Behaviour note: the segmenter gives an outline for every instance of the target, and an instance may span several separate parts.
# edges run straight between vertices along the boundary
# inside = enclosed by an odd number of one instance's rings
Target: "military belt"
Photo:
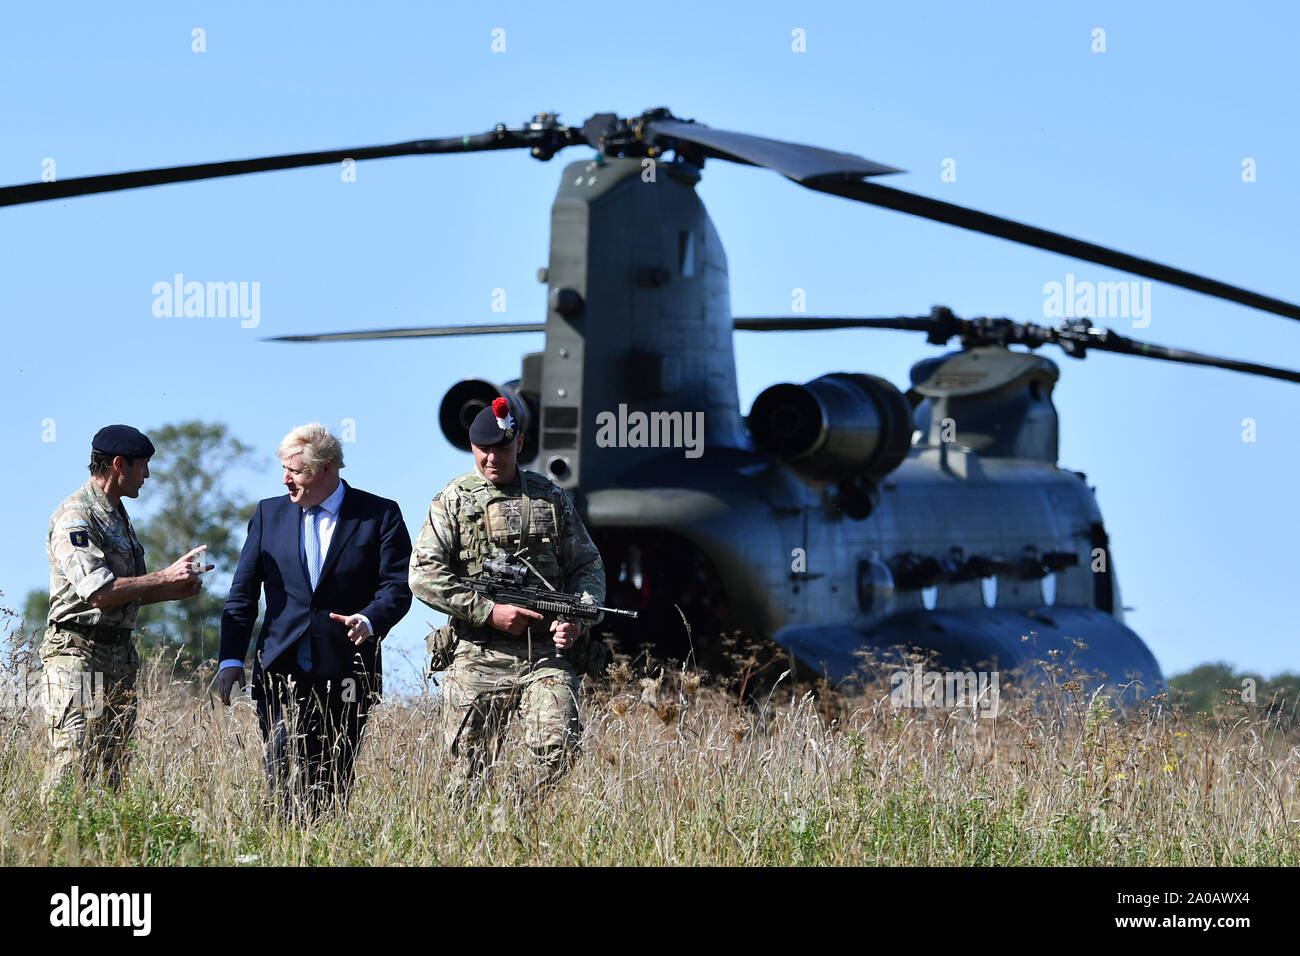
[[[76,633],[87,639],[106,641],[111,644],[125,644],[129,642],[133,632],[133,628],[122,628],[103,625],[88,625],[72,622],[57,622],[52,625],[56,630],[64,630]]]

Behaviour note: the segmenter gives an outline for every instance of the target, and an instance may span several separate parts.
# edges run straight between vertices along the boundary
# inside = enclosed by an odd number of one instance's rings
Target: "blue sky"
[[[844,150],[908,170],[887,184],[1075,235],[1292,301],[1300,299],[1293,212],[1300,206],[1293,45],[1300,14],[1278,3],[1227,14],[1219,4],[743,4],[709,7],[670,2],[579,10],[509,2],[460,7],[408,4],[153,3],[10,8],[0,39],[0,184],[37,181],[48,158],[61,177],[476,132],[550,109],[572,124],[603,110],[629,116],[659,105],[711,125]],[[355,421],[344,477],[399,501],[414,535],[432,494],[471,463],[442,439],[433,416],[446,388],[461,377],[516,378],[520,353],[541,347],[541,336],[300,347],[261,342],[275,334],[405,325],[542,320],[549,209],[562,165],[586,155],[576,148],[543,165],[518,152],[361,163],[351,184],[332,166],[0,209],[0,312],[7,340],[0,432],[16,466],[0,471],[5,547],[0,550],[0,586],[10,604],[48,579],[43,544],[48,515],[83,479],[90,435],[112,420],[148,428],[193,417],[222,421],[261,453],[238,479],[253,497],[279,493],[274,446],[297,423]],[[1060,366],[1061,466],[1086,471],[1100,498],[1129,617],[1168,673],[1219,658],[1269,674],[1296,666],[1292,648],[1300,602],[1293,580],[1300,526],[1290,489],[1300,462],[1300,388],[1284,383],[1098,353],[1081,363],[1047,349]],[[728,251],[735,314],[787,313],[794,287],[805,289],[811,314],[922,314],[939,302],[959,313],[1043,321],[1045,283],[1133,278],[1110,270],[804,190],[770,172],[710,162],[699,187]],[[839,370],[870,371],[904,386],[911,363],[937,352],[915,333],[847,331],[736,336],[742,410],[767,385]],[[1147,329],[1114,320],[1116,331],[1159,343],[1283,365],[1300,365],[1300,330],[1294,322],[1155,283]],[[151,287],[179,272],[191,280],[259,282],[259,327],[242,329],[238,319],[156,318]],[[417,658],[429,612],[417,605],[390,640]],[[507,314],[492,313],[492,289],[506,289]],[[806,53],[791,50],[794,30],[805,31]],[[1256,182],[1241,181],[1245,159],[1254,160]],[[505,52],[491,51],[496,28],[505,30]],[[941,180],[944,160],[955,161],[956,181]],[[192,51],[194,29],[203,29],[206,52]],[[1255,442],[1241,440],[1246,418],[1255,421]],[[390,672],[414,673],[390,654]],[[148,484],[135,511],[148,514]]]

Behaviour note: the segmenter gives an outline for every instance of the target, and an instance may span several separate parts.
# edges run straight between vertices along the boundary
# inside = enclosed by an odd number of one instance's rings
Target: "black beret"
[[[476,416],[470,426],[468,433],[470,442],[481,447],[492,447],[501,445],[515,438],[517,434],[517,426],[509,407],[508,401],[504,398],[496,398],[492,404],[482,409]],[[505,423],[504,429],[501,422]]]
[[[110,455],[131,458],[151,458],[155,453],[155,448],[149,438],[132,426],[121,424],[115,424],[100,429],[95,435],[92,441],[92,449]]]

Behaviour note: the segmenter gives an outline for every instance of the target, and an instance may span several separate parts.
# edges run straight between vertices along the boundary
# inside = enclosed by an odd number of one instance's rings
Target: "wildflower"
[[[657,707],[657,693],[659,686],[658,681],[648,678],[640,679],[641,694],[640,701],[648,704],[653,707]]]

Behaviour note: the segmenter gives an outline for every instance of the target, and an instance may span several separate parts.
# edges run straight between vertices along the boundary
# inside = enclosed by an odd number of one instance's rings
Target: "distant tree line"
[[[1225,661],[1203,664],[1184,673],[1169,678],[1170,702],[1184,709],[1189,718],[1201,715],[1212,718],[1238,708],[1240,704],[1257,709],[1261,716],[1278,721],[1280,725],[1288,729],[1300,723],[1300,674],[1288,670],[1267,679],[1257,672],[1237,671]]]

